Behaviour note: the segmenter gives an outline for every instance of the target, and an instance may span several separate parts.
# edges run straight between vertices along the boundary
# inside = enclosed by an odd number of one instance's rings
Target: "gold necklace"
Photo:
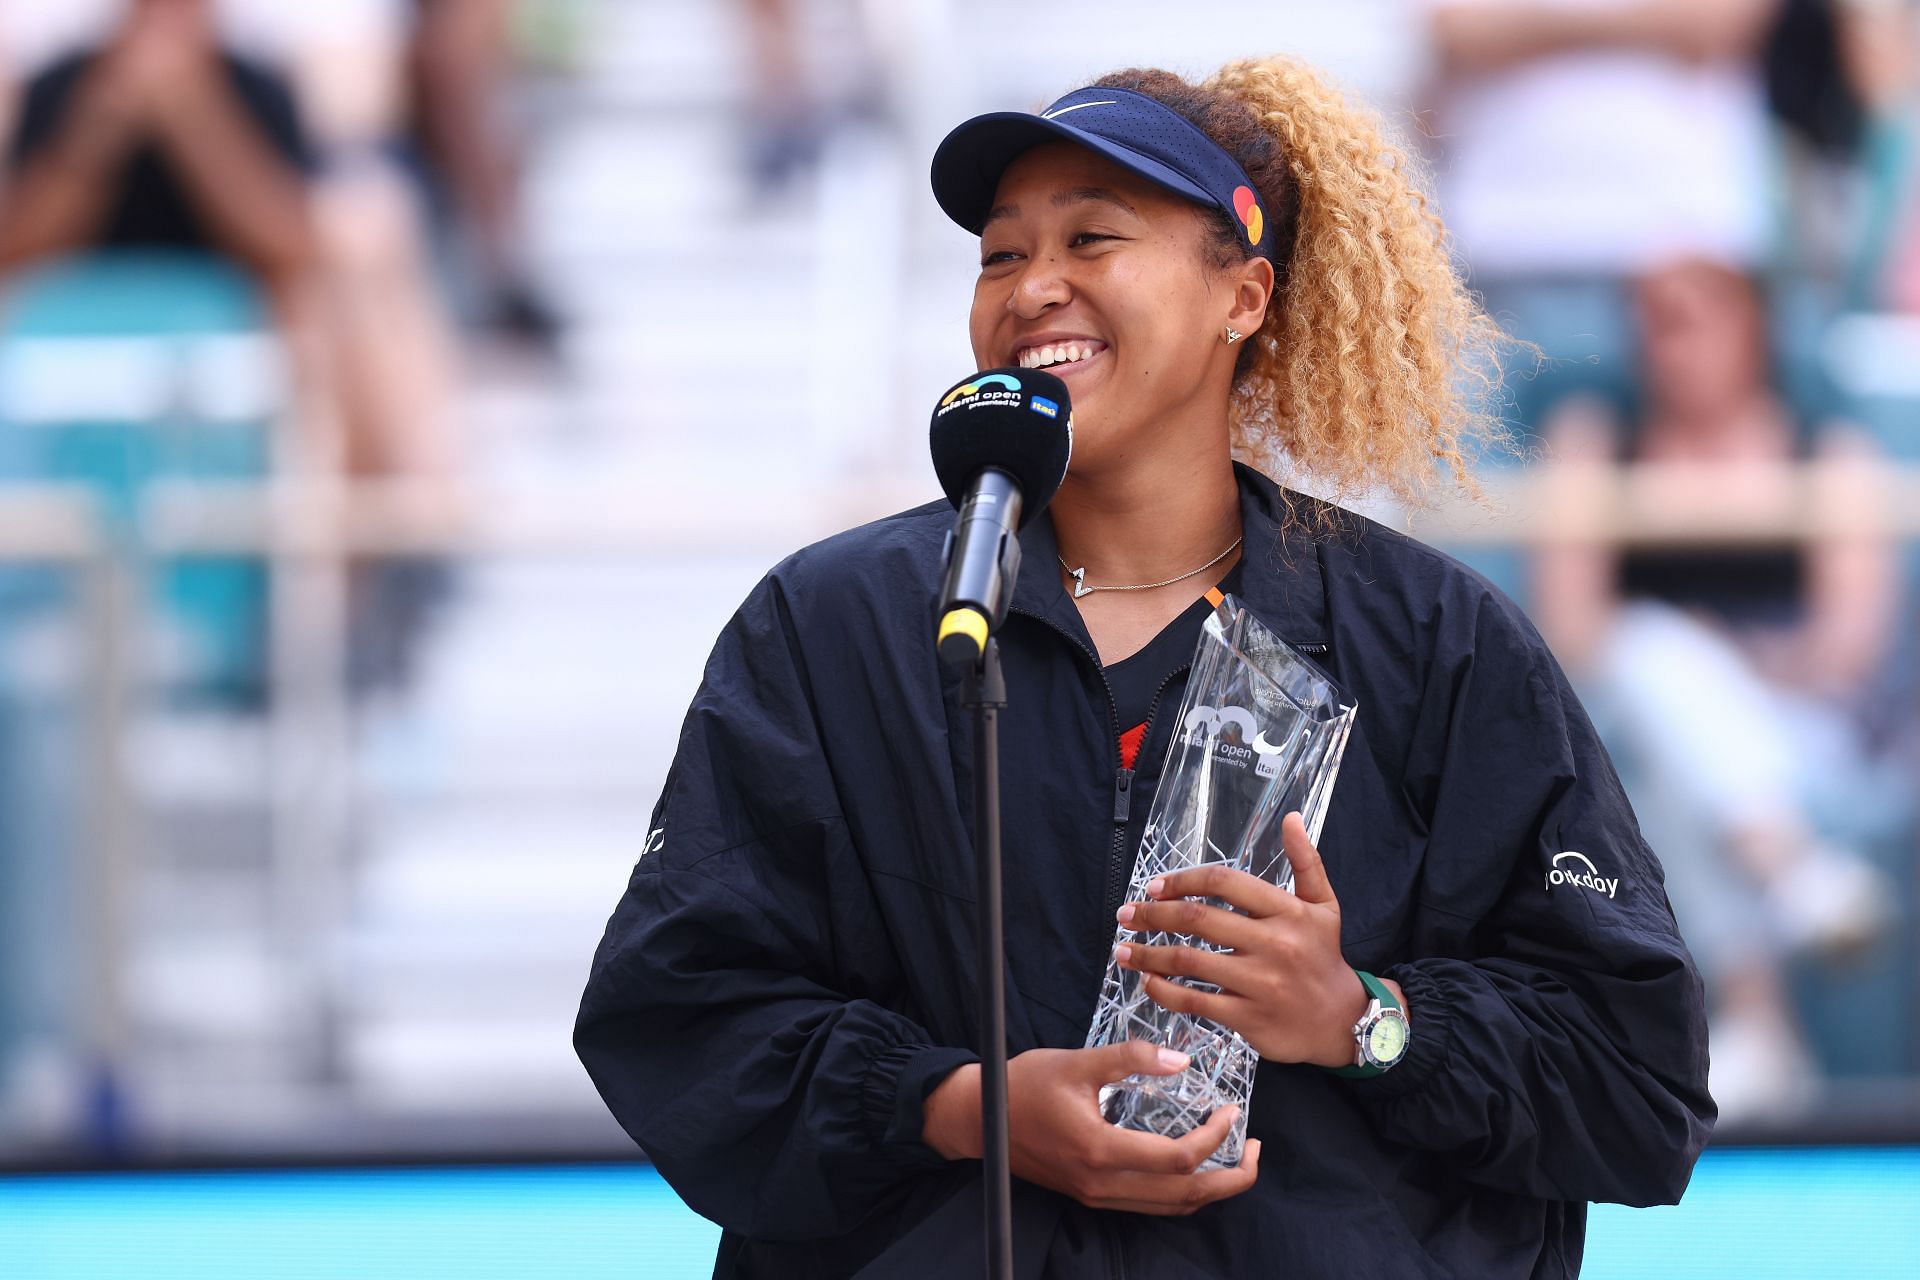
[[[1242,544],[1243,538],[1237,538],[1228,547],[1204,564],[1178,576],[1157,583],[1122,585],[1089,585],[1084,582],[1085,566],[1076,569],[1068,566],[1063,557],[1057,556],[1061,566],[1075,581],[1073,596],[1077,599],[1096,592],[1109,591],[1136,591],[1153,589],[1168,586],[1196,575],[1215,565]]]

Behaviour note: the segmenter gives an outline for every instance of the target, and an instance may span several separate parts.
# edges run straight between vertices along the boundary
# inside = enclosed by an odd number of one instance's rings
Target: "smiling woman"
[[[1198,86],[1162,70],[1122,70],[1061,98],[1042,114],[990,113],[954,130],[933,159],[934,194],[953,219],[981,236],[981,266],[969,327],[978,364],[1044,367],[1067,381],[1075,407],[1075,460],[1052,517],[1063,569],[1092,600],[1080,609],[1100,657],[1110,665],[1136,656],[1233,566],[1221,553],[1237,533],[1235,457],[1268,474],[1292,476],[1339,502],[1382,491],[1416,507],[1448,487],[1478,495],[1469,460],[1481,446],[1506,443],[1489,409],[1506,341],[1453,272],[1442,226],[1416,183],[1415,167],[1372,113],[1351,104],[1302,63],[1276,59],[1236,62]],[[1337,507],[1288,503],[1282,520],[1334,534]],[[1219,565],[1211,578],[1193,582],[1194,567]]]
[[[1059,249],[1105,267],[1103,288],[1153,290],[1140,305],[1195,301],[1244,277],[1257,291],[1229,310],[1232,446],[1239,457],[1277,475],[1306,468],[1337,499],[1383,489],[1417,505],[1446,483],[1477,492],[1469,462],[1478,445],[1503,442],[1497,422],[1486,410],[1508,342],[1476,305],[1451,266],[1443,227],[1418,184],[1417,166],[1372,113],[1350,103],[1302,63],[1276,59],[1233,63],[1199,86],[1158,69],[1119,71],[1063,98],[1041,118],[1010,113],[984,117],[950,139],[935,163],[935,191],[954,220],[982,234],[982,273],[973,316],[973,344],[980,363],[1069,364],[1052,370],[1064,376],[1112,351],[1111,335],[1069,332],[1052,323],[1030,334],[999,310],[1017,312],[1023,237],[1034,247],[1046,221]],[[1204,189],[1168,166],[1145,167],[1085,141],[1117,128],[1147,98],[1217,147],[1211,168],[1234,164]],[[1170,252],[1160,280],[1143,280],[1133,261],[1109,262],[1118,248],[1144,243]],[[1198,147],[1160,122],[1145,122],[1146,142],[1191,157]],[[1077,412],[1104,429],[1095,380],[1072,381]],[[1222,334],[1191,316],[1162,315],[1165,329],[1212,343]],[[1179,349],[1146,332],[1138,359],[1166,363]],[[1130,418],[1164,418],[1165,404],[1133,400]],[[1108,382],[1132,394],[1149,370]],[[1206,290],[1192,289],[1193,260],[1204,263]],[[1180,400],[1188,385],[1168,388],[1165,399]],[[1205,360],[1177,362],[1196,375]],[[997,189],[978,180],[996,172]]]
[[[1041,113],[997,112],[961,123],[934,154],[932,184],[942,208],[981,242],[968,331],[980,367],[1049,368],[1072,391],[1072,462],[1052,504],[1020,531],[1023,569],[999,635],[1009,699],[1001,719],[1010,1136],[1017,1272],[1027,1277],[1568,1276],[1578,1270],[1588,1200],[1677,1200],[1712,1124],[1700,984],[1612,767],[1552,654],[1514,603],[1448,556],[1262,474],[1305,475],[1340,494],[1384,488],[1416,501],[1447,482],[1469,489],[1472,446],[1495,431],[1473,392],[1496,377],[1500,337],[1451,272],[1443,230],[1380,125],[1293,61],[1237,62],[1198,86],[1161,71],[1124,71],[1067,94]],[[967,718],[929,626],[952,509],[941,501],[807,547],[771,571],[723,632],[686,725],[650,840],[595,958],[574,1042],[609,1106],[688,1203],[724,1227],[716,1277],[978,1276],[981,1241],[979,979],[965,964],[975,926]],[[1318,848],[1296,813],[1281,826],[1295,893],[1216,863],[1173,870],[1123,901],[1170,744],[1197,636],[1217,591],[1226,591],[1358,701]],[[1226,1107],[1181,1136],[1123,1131],[1102,1118],[1105,1085],[1187,1072],[1187,1059],[1140,1041],[1084,1048],[1110,953],[1156,1001],[1239,1035],[1260,1054],[1238,1165],[1201,1170],[1237,1119]],[[1167,932],[1211,945],[1154,945]]]

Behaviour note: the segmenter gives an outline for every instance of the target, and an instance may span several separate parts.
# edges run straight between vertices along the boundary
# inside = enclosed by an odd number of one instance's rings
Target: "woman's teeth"
[[[1040,368],[1055,364],[1077,362],[1091,357],[1104,348],[1091,343],[1069,343],[1028,349],[1020,355],[1020,367],[1031,369]]]

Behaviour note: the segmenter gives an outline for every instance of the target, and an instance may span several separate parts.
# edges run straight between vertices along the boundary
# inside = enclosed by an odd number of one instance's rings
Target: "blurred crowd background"
[[[685,707],[716,630],[761,571],[800,543],[933,495],[923,436],[932,398],[965,372],[973,245],[932,204],[925,166],[944,129],[976,110],[1036,106],[1103,71],[1149,63],[1200,75],[1233,56],[1297,52],[1377,104],[1428,161],[1463,271],[1524,349],[1501,406],[1527,450],[1485,460],[1490,505],[1368,512],[1460,554],[1526,605],[1605,733],[1711,987],[1715,1087],[1728,1134],[1920,1136],[1920,60],[1920,7],[1908,0],[1285,0],[1179,9],[1144,0],[369,0],[0,0],[0,1165],[627,1151],[570,1051],[569,1028],[592,949],[638,855]]]

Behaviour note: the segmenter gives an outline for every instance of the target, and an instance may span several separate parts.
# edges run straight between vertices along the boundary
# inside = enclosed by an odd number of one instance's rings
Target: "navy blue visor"
[[[1259,203],[1258,193],[1236,160],[1185,117],[1148,96],[1126,89],[1089,87],[1072,91],[1039,113],[995,112],[973,117],[954,128],[934,152],[931,175],[934,197],[951,219],[975,235],[982,231],[1002,174],[1012,162],[1034,146],[1061,140],[1073,142],[1188,200],[1223,211],[1240,228],[1249,249],[1278,263],[1273,223]]]

